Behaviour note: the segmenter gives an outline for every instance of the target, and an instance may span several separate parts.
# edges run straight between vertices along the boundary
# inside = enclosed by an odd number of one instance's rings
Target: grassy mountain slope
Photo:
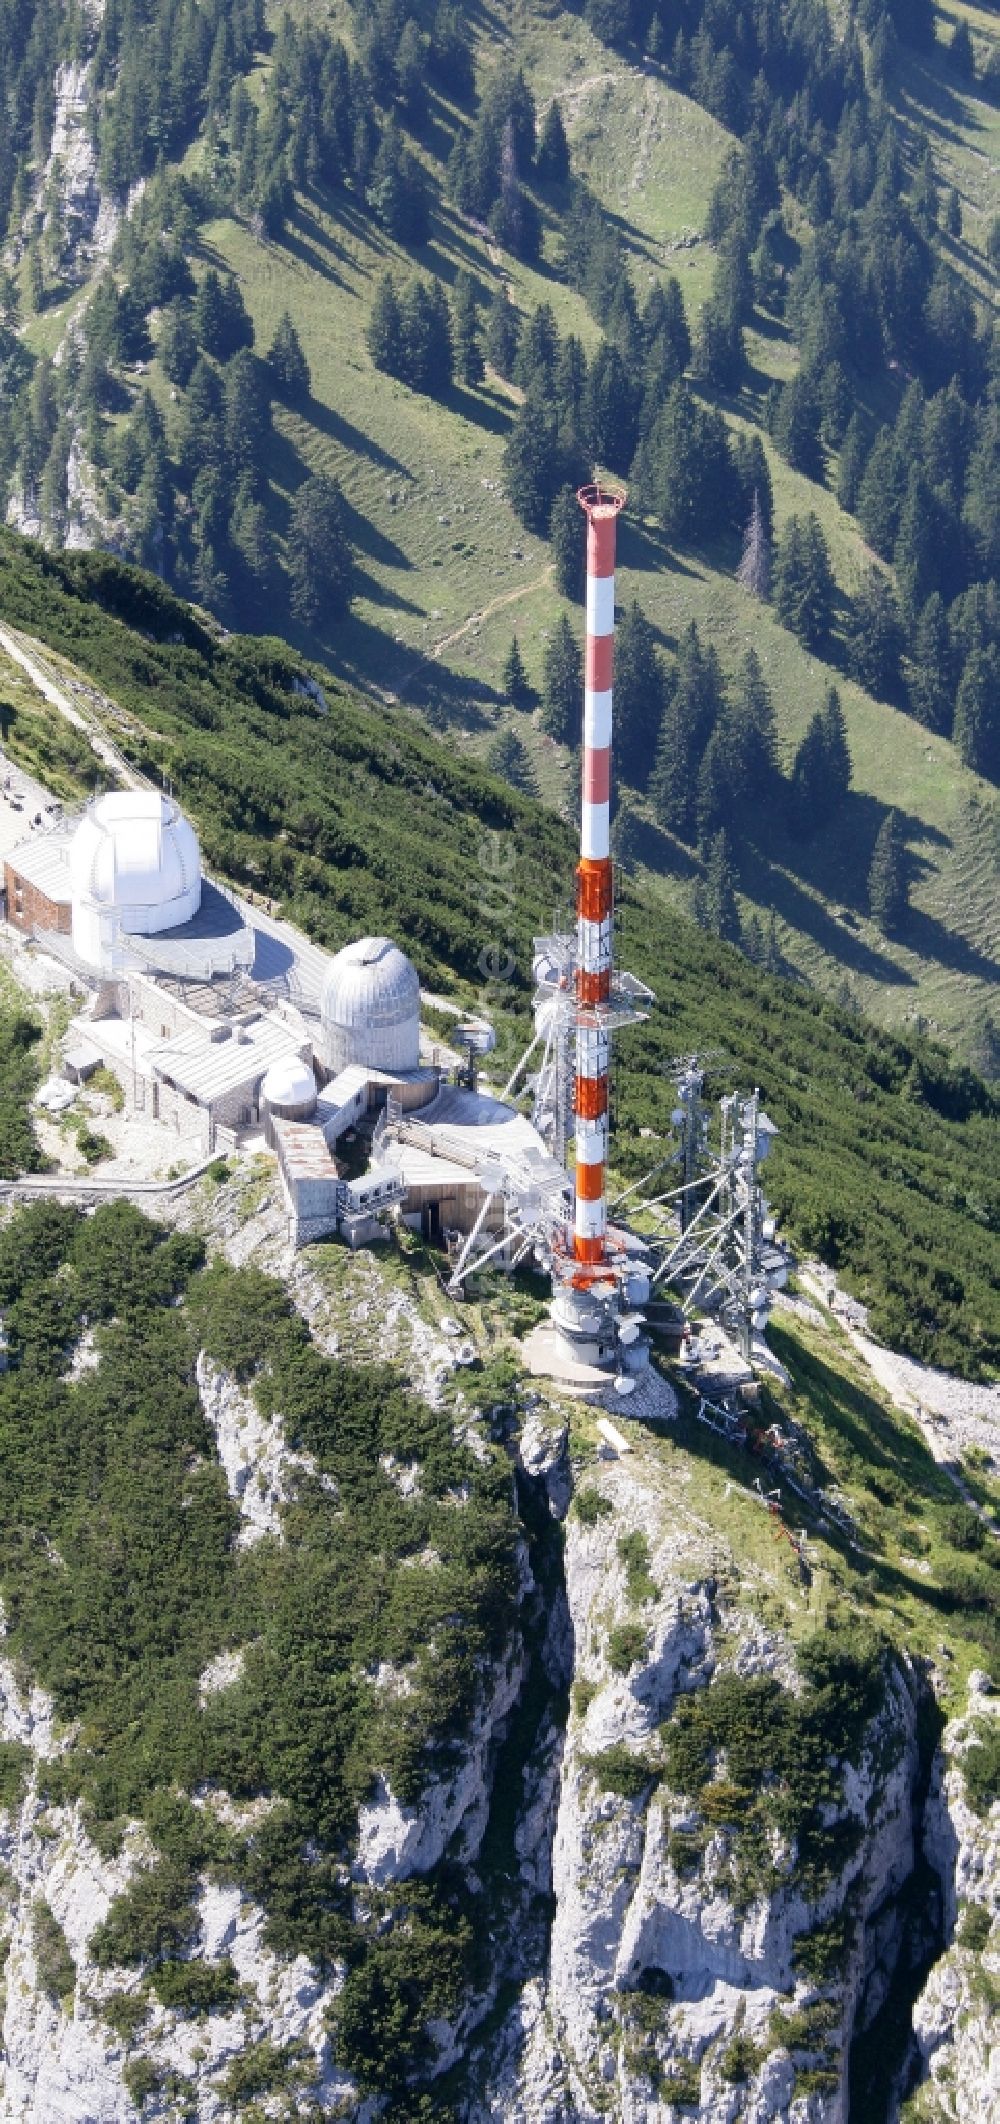
[[[165,772],[197,821],[208,858],[239,883],[274,897],[324,943],[335,947],[360,930],[389,929],[411,948],[424,978],[446,983],[495,1017],[501,1036],[499,1064],[512,1061],[527,1032],[532,937],[571,896],[574,847],[569,829],[418,728],[406,711],[370,707],[328,680],[327,712],[301,691],[302,662],[280,644],[235,636],[220,644],[185,606],[151,580],[99,555],[53,559],[5,533],[0,539],[0,602],[9,621],[30,631],[111,697],[128,720],[115,734],[147,767]],[[823,1002],[801,985],[775,980],[662,906],[641,877],[621,896],[621,958],[652,986],[658,1001],[649,1022],[620,1043],[616,1084],[618,1165],[631,1178],[669,1155],[670,1057],[699,1046],[726,1050],[725,1082],[758,1083],[781,1134],[768,1184],[776,1210],[797,1242],[835,1264],[872,1307],[875,1328],[900,1348],[976,1376],[1000,1364],[1000,1307],[995,1278],[996,1233],[1000,1226],[997,1102],[979,1082],[925,1042],[899,1040]],[[9,743],[17,753],[22,719],[15,708]],[[29,758],[38,739],[29,722]]]
[[[339,477],[352,507],[362,575],[352,617],[315,636],[291,635],[355,682],[424,707],[473,752],[482,752],[498,723],[514,721],[529,747],[543,797],[559,809],[569,800],[568,758],[501,700],[500,670],[514,631],[534,680],[562,603],[552,584],[547,547],[520,527],[502,493],[501,458],[515,393],[495,379],[434,402],[375,372],[362,340],[375,282],[387,265],[404,275],[416,264],[450,282],[461,265],[472,269],[485,293],[505,278],[522,310],[550,301],[560,326],[592,346],[599,333],[582,299],[553,274],[559,232],[549,223],[537,270],[492,250],[439,195],[452,115],[444,105],[417,148],[436,187],[429,244],[414,259],[339,195],[301,195],[284,241],[263,244],[231,217],[201,230],[201,258],[236,271],[263,350],[285,308],[294,315],[312,371],[313,399],[302,414],[278,410],[270,464],[275,530],[285,535],[290,498],[310,469]],[[865,1009],[886,1023],[920,1017],[958,1042],[997,981],[996,854],[989,786],[962,767],[951,745],[845,682],[856,790],[831,842],[802,848],[779,835],[745,862],[741,883],[749,904],[775,910],[786,963],[829,992],[847,982]],[[485,7],[476,21],[480,79],[508,46],[523,65],[540,107],[559,93],[577,169],[623,230],[639,294],[669,270],[679,275],[692,324],[710,285],[715,254],[698,235],[731,137],[653,67],[633,65],[598,42],[578,16],[528,4],[515,11]],[[668,646],[693,618],[731,671],[752,641],[774,693],[785,764],[831,675],[733,582],[736,550],[687,554],[679,561],[633,521],[623,534],[620,597],[638,597]],[[905,123],[931,132],[942,181],[958,185],[965,214],[953,256],[980,295],[990,286],[982,247],[996,199],[997,111],[954,84],[940,51],[934,59],[904,54],[898,95]],[[914,864],[914,918],[904,942],[883,940],[866,920],[866,871],[885,806],[902,812]],[[829,492],[793,471],[768,447],[779,527],[789,514],[815,508],[826,531],[842,593],[851,595],[867,556],[858,530]],[[784,325],[748,331],[749,370],[731,420],[760,425],[768,385],[793,373],[798,353]],[[689,906],[696,867],[689,853],[651,829],[639,851],[672,905]],[[80,297],[28,327],[36,348],[52,350]],[[985,35],[996,30],[987,13],[955,7],[941,13],[941,35],[960,11]],[[329,19],[349,44],[353,21],[345,0],[335,0]],[[170,390],[155,361],[148,381],[169,416]],[[192,170],[204,159],[201,143],[186,158]],[[250,85],[262,94],[266,59]],[[892,411],[885,383],[878,411]]]

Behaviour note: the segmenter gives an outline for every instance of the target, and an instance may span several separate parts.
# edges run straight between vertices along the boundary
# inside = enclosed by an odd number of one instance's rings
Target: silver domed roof
[[[399,947],[386,937],[363,938],[342,949],[334,958],[325,977],[321,999],[321,1013],[328,1066],[338,1069],[356,1061],[387,1070],[409,1070],[418,1067],[420,990],[417,970]]]

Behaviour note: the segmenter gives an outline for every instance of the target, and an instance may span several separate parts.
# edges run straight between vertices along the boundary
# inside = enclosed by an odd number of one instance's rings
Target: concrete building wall
[[[119,1013],[123,1016],[131,1015],[159,1039],[167,1040],[201,1022],[176,996],[160,984],[140,978],[133,978],[127,985],[125,1006]]]
[[[36,927],[66,935],[72,934],[72,911],[69,903],[53,901],[37,886],[22,876],[10,861],[4,861],[4,880],[8,921],[23,934],[30,935]]]

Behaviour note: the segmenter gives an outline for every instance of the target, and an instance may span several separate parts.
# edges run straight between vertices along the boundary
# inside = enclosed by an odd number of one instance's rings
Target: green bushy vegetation
[[[584,1486],[575,1491],[571,1506],[572,1515],[586,1527],[592,1527],[598,1524],[602,1518],[613,1515],[613,1505],[601,1492],[592,1486]]]
[[[23,1743],[12,1741],[0,1742],[0,1807],[11,1814],[19,1807],[26,1788],[31,1765],[31,1750]]]
[[[32,1945],[38,1982],[41,1989],[52,2002],[57,2004],[73,1993],[76,1981],[76,1966],[62,1927],[45,1898],[39,1895],[32,1907]]]
[[[586,1767],[595,1775],[602,1790],[615,1793],[626,1799],[635,1799],[645,1792],[657,1775],[657,1771],[646,1758],[629,1750],[622,1742],[586,1759]]]
[[[970,1803],[980,1815],[986,1816],[1000,1794],[1000,1723],[993,1720],[980,1722],[976,1730],[975,1744],[962,1757],[962,1771]]]
[[[771,1677],[722,1674],[707,1688],[679,1698],[663,1731],[665,1784],[696,1801],[708,1820],[729,1823],[735,1830],[736,1897],[744,1903],[764,1886],[773,1870],[766,1834],[772,1825],[796,1844],[796,1874],[808,1893],[819,1893],[841,1869],[861,1829],[849,1820],[826,1823],[826,1812],[843,1798],[843,1763],[857,1758],[866,1727],[882,1703],[885,1649],[856,1628],[850,1639],[818,1633],[801,1641],[796,1654],[806,1688],[796,1696]]]
[[[4,995],[0,993],[0,1177],[9,1178],[39,1169],[41,1157],[31,1124],[29,1109],[30,1100],[39,1082],[39,1070],[36,1056],[41,1030],[37,1020],[26,1012],[9,1004]]]
[[[572,876],[573,835],[552,816],[495,783],[395,711],[366,709],[326,679],[328,711],[295,689],[307,668],[281,644],[235,639],[216,645],[188,608],[161,586],[103,555],[47,556],[0,532],[0,587],[6,614],[82,664],[143,726],[142,757],[168,775],[199,824],[207,857],[235,881],[272,895],[319,940],[334,948],[359,931],[393,931],[413,952],[423,977],[463,981],[495,1015],[509,1053],[525,1032],[532,935],[551,921],[548,880]],[[1000,1209],[998,1097],[925,1038],[894,1036],[763,970],[661,907],[652,888],[623,882],[619,896],[627,960],[657,993],[650,1023],[628,1034],[629,1068],[620,1075],[616,1158],[626,1178],[636,1177],[657,1153],[638,1139],[641,1126],[665,1133],[672,1101],[661,1067],[666,1055],[716,1044],[733,1058],[727,1077],[758,1084],[781,1132],[768,1169],[768,1192],[792,1240],[826,1259],[871,1307],[874,1330],[899,1348],[974,1377],[990,1374],[1000,1360],[1000,1304],[993,1265]]]
[[[608,1659],[613,1672],[623,1675],[627,1673],[645,1657],[648,1643],[646,1631],[638,1624],[626,1622],[614,1627],[609,1634],[608,1645]]]
[[[79,1738],[41,1771],[49,1803],[80,1797],[100,1847],[115,1849],[125,1817],[143,1815],[158,1856],[135,1874],[91,1939],[98,1966],[141,1968],[165,2005],[199,2014],[235,1999],[233,1969],[187,1960],[197,1940],[199,1877],[235,1878],[265,1907],[269,1940],[278,1952],[307,1952],[320,1966],[347,1957],[342,2040],[373,2088],[420,2065],[429,1996],[452,2008],[473,1956],[474,1924],[446,1870],[410,1890],[400,1913],[383,1899],[377,1928],[355,1927],[344,1882],[360,1804],[379,1769],[402,1798],[415,1799],[432,1764],[446,1764],[469,1719],[484,1672],[508,1640],[516,1616],[516,1521],[509,1465],[498,1453],[482,1461],[454,1441],[450,1417],[415,1399],[391,1367],[357,1367],[320,1356],[281,1287],[255,1271],[203,1267],[200,1241],[158,1228],[125,1203],[102,1207],[91,1217],[45,1202],[20,1212],[0,1230],[0,1302],[16,1361],[0,1382],[0,1481],[9,1506],[0,1533],[0,1574],[13,1651],[54,1695],[58,1716],[80,1721]],[[318,1469],[284,1511],[283,1542],[235,1548],[236,1515],[194,1381],[200,1347],[250,1385],[267,1415],[281,1414],[289,1444],[314,1456]],[[227,1830],[183,1795],[200,1785],[274,1803],[251,1837]],[[200,1704],[198,1679],[206,1664],[233,1643],[247,1647],[242,1682]],[[85,1318],[97,1332],[101,1365],[72,1384],[64,1363]],[[380,1466],[386,1457],[421,1466],[420,1494],[405,1499]],[[371,1678],[382,1660],[406,1672],[411,1693],[384,1703]],[[390,2053],[372,2031],[396,2031]]]
[[[635,1530],[619,1538],[617,1545],[617,1554],[626,1567],[626,1586],[629,1600],[637,1605],[656,1599],[659,1590],[649,1573],[649,1545],[646,1537],[641,1530]]]

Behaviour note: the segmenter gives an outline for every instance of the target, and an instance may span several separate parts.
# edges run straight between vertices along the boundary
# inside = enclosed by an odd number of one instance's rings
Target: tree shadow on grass
[[[973,100],[952,85],[920,57],[911,53],[901,75],[899,85],[900,92],[894,100],[904,122],[915,122],[923,128],[957,144],[963,144],[968,135],[983,131],[982,122],[971,106]],[[939,66],[942,54],[940,45],[935,51],[935,62]]]
[[[312,396],[306,406],[293,409],[318,432],[346,450],[379,466],[387,472],[402,478],[410,478],[409,468],[351,422],[340,412]]]
[[[354,612],[321,637],[324,657],[335,673],[370,694],[374,686],[392,699],[425,712],[436,727],[481,732],[491,728],[496,695],[484,681],[450,672],[448,668],[410,643],[399,642],[369,619]]]
[[[667,543],[662,533],[647,520],[627,512],[619,524],[619,567],[646,573],[657,571],[698,580],[701,572],[697,566],[689,564]],[[671,637],[664,635],[663,640],[670,641]]]

